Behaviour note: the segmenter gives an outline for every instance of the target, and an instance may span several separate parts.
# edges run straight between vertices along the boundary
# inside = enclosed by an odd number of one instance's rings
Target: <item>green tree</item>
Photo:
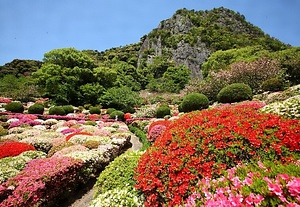
[[[132,112],[134,111],[134,107],[140,105],[141,101],[141,98],[140,98],[138,93],[134,91],[130,88],[126,86],[121,86],[123,87],[114,87],[109,89],[105,92],[103,96],[101,96],[98,100],[103,107],[108,108],[114,108],[122,111],[126,113],[127,112]]]
[[[92,68],[93,69],[94,65],[92,59],[82,52],[78,51],[73,48],[64,48],[62,49],[56,49],[46,53],[44,59],[44,63],[40,69],[33,74],[33,75],[39,87],[43,88],[43,96],[49,97],[57,104],[70,104],[75,105],[79,104],[82,99],[84,99],[83,95],[80,92],[80,87],[88,83],[92,83],[95,79]]]

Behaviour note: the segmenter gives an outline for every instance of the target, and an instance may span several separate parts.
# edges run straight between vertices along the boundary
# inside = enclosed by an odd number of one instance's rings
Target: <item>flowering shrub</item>
[[[89,207],[102,207],[121,206],[126,206],[143,207],[143,199],[139,196],[137,194],[134,190],[129,188],[119,189],[115,188],[117,189],[110,190],[102,194],[101,194],[94,199]]]
[[[96,190],[94,199],[91,206],[108,206],[106,207],[115,206],[143,206],[143,201],[141,195],[134,188],[135,180],[133,179],[134,171],[137,165],[139,158],[144,153],[140,151],[136,152],[128,151],[118,157],[107,166],[102,172],[98,178],[95,187]]]
[[[297,164],[292,163],[287,165],[269,162],[263,164],[259,160],[258,164],[254,163],[245,165],[239,165],[230,169],[228,169],[224,176],[217,179],[202,178],[198,183],[196,192],[189,196],[184,206],[186,207],[211,206],[291,206],[299,206],[300,202],[299,198],[300,194],[300,168],[299,163]]]
[[[102,143],[98,141],[88,140],[90,141],[87,141],[82,144],[83,146],[88,148],[89,149],[94,149],[98,148],[98,146]]]
[[[73,136],[80,135],[92,136],[92,134],[87,132],[77,132],[70,134],[66,137],[66,141],[69,141]]]
[[[52,146],[50,150],[49,151],[47,156],[50,157],[52,156],[57,152],[63,149],[64,148],[71,147],[69,146],[75,145],[71,142],[60,142]]]
[[[142,106],[141,108],[137,110],[135,114],[137,118],[151,118],[155,117],[157,109],[159,106],[157,104],[153,104],[153,105],[146,106]]]
[[[32,145],[25,143],[23,143],[15,141],[10,141],[8,142],[0,143],[0,159],[6,157],[15,156],[21,154],[23,152],[32,150],[36,150]]]
[[[41,151],[47,153],[49,153],[48,152],[52,146],[52,139],[47,137],[41,137],[37,136],[35,137],[29,137],[21,140],[20,142],[29,144],[33,146],[36,150]]]
[[[16,175],[24,168],[25,168],[27,162],[33,159],[38,158],[45,158],[46,156],[46,154],[42,152],[38,151],[28,151],[24,152],[19,155],[12,157],[7,157],[0,159],[0,170],[1,168],[0,175],[0,183],[2,183],[6,181],[8,179]]]
[[[80,183],[80,170],[82,165],[81,161],[72,158],[66,157],[61,158],[51,158],[35,159],[29,162],[24,170],[20,172],[17,176],[9,179],[5,182],[0,185],[0,197],[2,201],[0,204],[0,207],[27,206],[39,206],[43,203],[51,202],[51,201],[58,196],[62,197],[63,192],[67,192],[70,187],[70,183]]]
[[[0,98],[0,103],[11,103],[12,102],[9,98],[1,97]]]
[[[124,116],[125,121],[126,120],[131,118],[131,114],[129,113],[125,113]]]
[[[275,102],[268,105],[267,105],[260,110],[267,113],[273,113],[287,118],[296,119],[300,119],[300,97],[296,98],[295,96],[295,98],[291,98],[281,102]]]
[[[190,195],[194,190],[198,180],[204,178],[215,178],[219,177],[222,170],[231,168],[242,162],[248,162],[255,159],[285,162],[292,160],[299,159],[299,154],[300,124],[300,120],[288,120],[272,114],[261,114],[251,107],[239,104],[222,108],[216,108],[189,113],[172,122],[162,135],[158,138],[145,154],[140,158],[135,178],[137,182],[136,188],[142,190],[146,198],[145,206],[157,206],[162,203],[171,206],[178,205]]]
[[[153,127],[155,127],[157,125],[161,125],[167,127],[170,125],[171,121],[170,121],[166,119],[160,119],[156,120],[149,125],[148,130],[148,132],[149,134]]]
[[[165,131],[166,127],[167,126],[161,125],[156,125],[152,127],[147,136],[147,140],[150,142],[153,142]]]

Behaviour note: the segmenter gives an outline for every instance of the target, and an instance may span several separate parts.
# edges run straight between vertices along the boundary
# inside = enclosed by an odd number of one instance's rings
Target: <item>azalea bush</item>
[[[291,207],[300,205],[299,195],[300,197],[300,163],[292,163],[284,165],[279,163],[267,162],[263,163],[259,161],[256,163],[252,163],[242,164],[227,170],[222,177],[215,179],[202,178],[198,183],[196,189],[197,189],[193,194],[189,196],[184,206],[187,207],[212,206],[289,206]]]
[[[0,143],[0,159],[6,157],[16,156],[22,153],[23,152],[32,150],[35,151],[36,149],[31,145],[26,143],[22,143],[17,141],[8,141]]]
[[[82,165],[82,161],[67,157],[61,158],[49,158],[35,159],[29,162],[24,170],[0,185],[0,207],[27,206],[38,206],[44,203],[50,202],[59,196],[63,198],[63,193],[68,192],[68,189],[71,189],[70,183],[79,184],[81,180],[80,175],[80,170]]]
[[[179,205],[191,195],[197,185],[199,179],[206,178],[218,178],[223,170],[231,168],[240,163],[249,162],[256,159],[275,161],[284,163],[299,159],[300,124],[300,120],[290,120],[271,114],[262,114],[257,111],[257,104],[251,104],[247,103],[214,108],[186,114],[181,117],[172,123],[140,159],[136,172],[135,178],[137,182],[136,188],[142,191],[146,198],[145,206],[161,206],[165,205],[170,206]]]
[[[134,174],[134,170],[137,166],[138,161],[143,152],[140,151],[136,152],[132,151],[128,151],[118,157],[108,165],[98,178],[95,187],[96,192],[91,206],[108,206],[106,207],[115,206],[143,206],[143,198],[141,197],[141,193],[134,189],[134,185],[136,182],[133,178]]]
[[[39,151],[27,151],[13,157],[7,157],[0,159],[0,170],[1,168],[0,175],[0,183],[1,183],[14,176],[26,167],[27,162],[28,162],[33,159],[40,158],[45,158],[47,154]]]
[[[300,119],[300,97],[296,98],[295,96],[295,98],[291,98],[284,101],[276,102],[267,105],[260,110],[267,113],[273,113],[287,118],[296,119]]]

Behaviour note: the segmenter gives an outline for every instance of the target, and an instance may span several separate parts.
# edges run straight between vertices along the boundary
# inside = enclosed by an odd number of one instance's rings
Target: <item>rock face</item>
[[[170,18],[161,22],[156,29],[152,30],[149,34],[143,37],[138,59],[138,65],[144,63],[151,64],[156,56],[163,56],[172,61],[177,65],[182,64],[190,68],[191,72],[192,78],[202,79],[202,75],[201,66],[214,51],[221,49],[225,50],[234,47],[241,47],[247,44],[251,45],[250,41],[230,43],[236,37],[243,39],[261,37],[265,35],[260,29],[245,21],[244,16],[222,7],[220,8],[208,11],[192,11],[184,9],[178,11]]]
[[[143,57],[143,52],[148,50],[153,52],[147,56],[146,63],[151,64],[153,60],[153,57],[158,56],[164,55],[164,53],[168,53],[170,59],[174,61],[176,65],[184,65],[190,68],[192,77],[202,79],[201,65],[205,62],[210,55],[212,51],[202,42],[198,40],[196,45],[192,45],[184,41],[184,34],[188,34],[190,30],[194,25],[192,23],[188,18],[178,14],[171,18],[161,22],[158,27],[155,31],[167,31],[168,35],[178,36],[179,40],[176,44],[171,47],[162,40],[163,36],[158,36],[153,38],[150,33],[145,39],[142,44],[139,54],[139,63]]]

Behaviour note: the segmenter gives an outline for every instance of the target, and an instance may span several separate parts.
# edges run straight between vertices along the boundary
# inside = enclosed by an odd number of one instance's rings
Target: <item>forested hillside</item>
[[[281,79],[286,87],[299,83],[299,77],[300,49],[287,45],[265,33],[259,28],[246,21],[244,16],[231,10],[222,7],[207,11],[198,11],[183,9],[177,11],[171,18],[161,21],[158,26],[148,34],[141,37],[140,42],[121,47],[100,51],[87,49],[82,51],[71,48],[55,49],[46,53],[43,62],[24,60],[15,60],[0,67],[0,96],[8,96],[21,100],[39,96],[51,98],[56,104],[72,104],[76,105],[88,103],[95,105],[112,106],[119,105],[118,100],[110,100],[122,95],[126,92],[134,96],[140,91],[146,89],[153,92],[159,92],[186,93],[194,91],[203,93],[209,97],[210,101],[214,101],[219,90],[229,84],[236,82],[242,82],[251,86],[255,94],[261,91],[260,85],[268,79],[273,78]],[[255,82],[251,77],[255,73]],[[259,68],[261,73],[256,73]]]

